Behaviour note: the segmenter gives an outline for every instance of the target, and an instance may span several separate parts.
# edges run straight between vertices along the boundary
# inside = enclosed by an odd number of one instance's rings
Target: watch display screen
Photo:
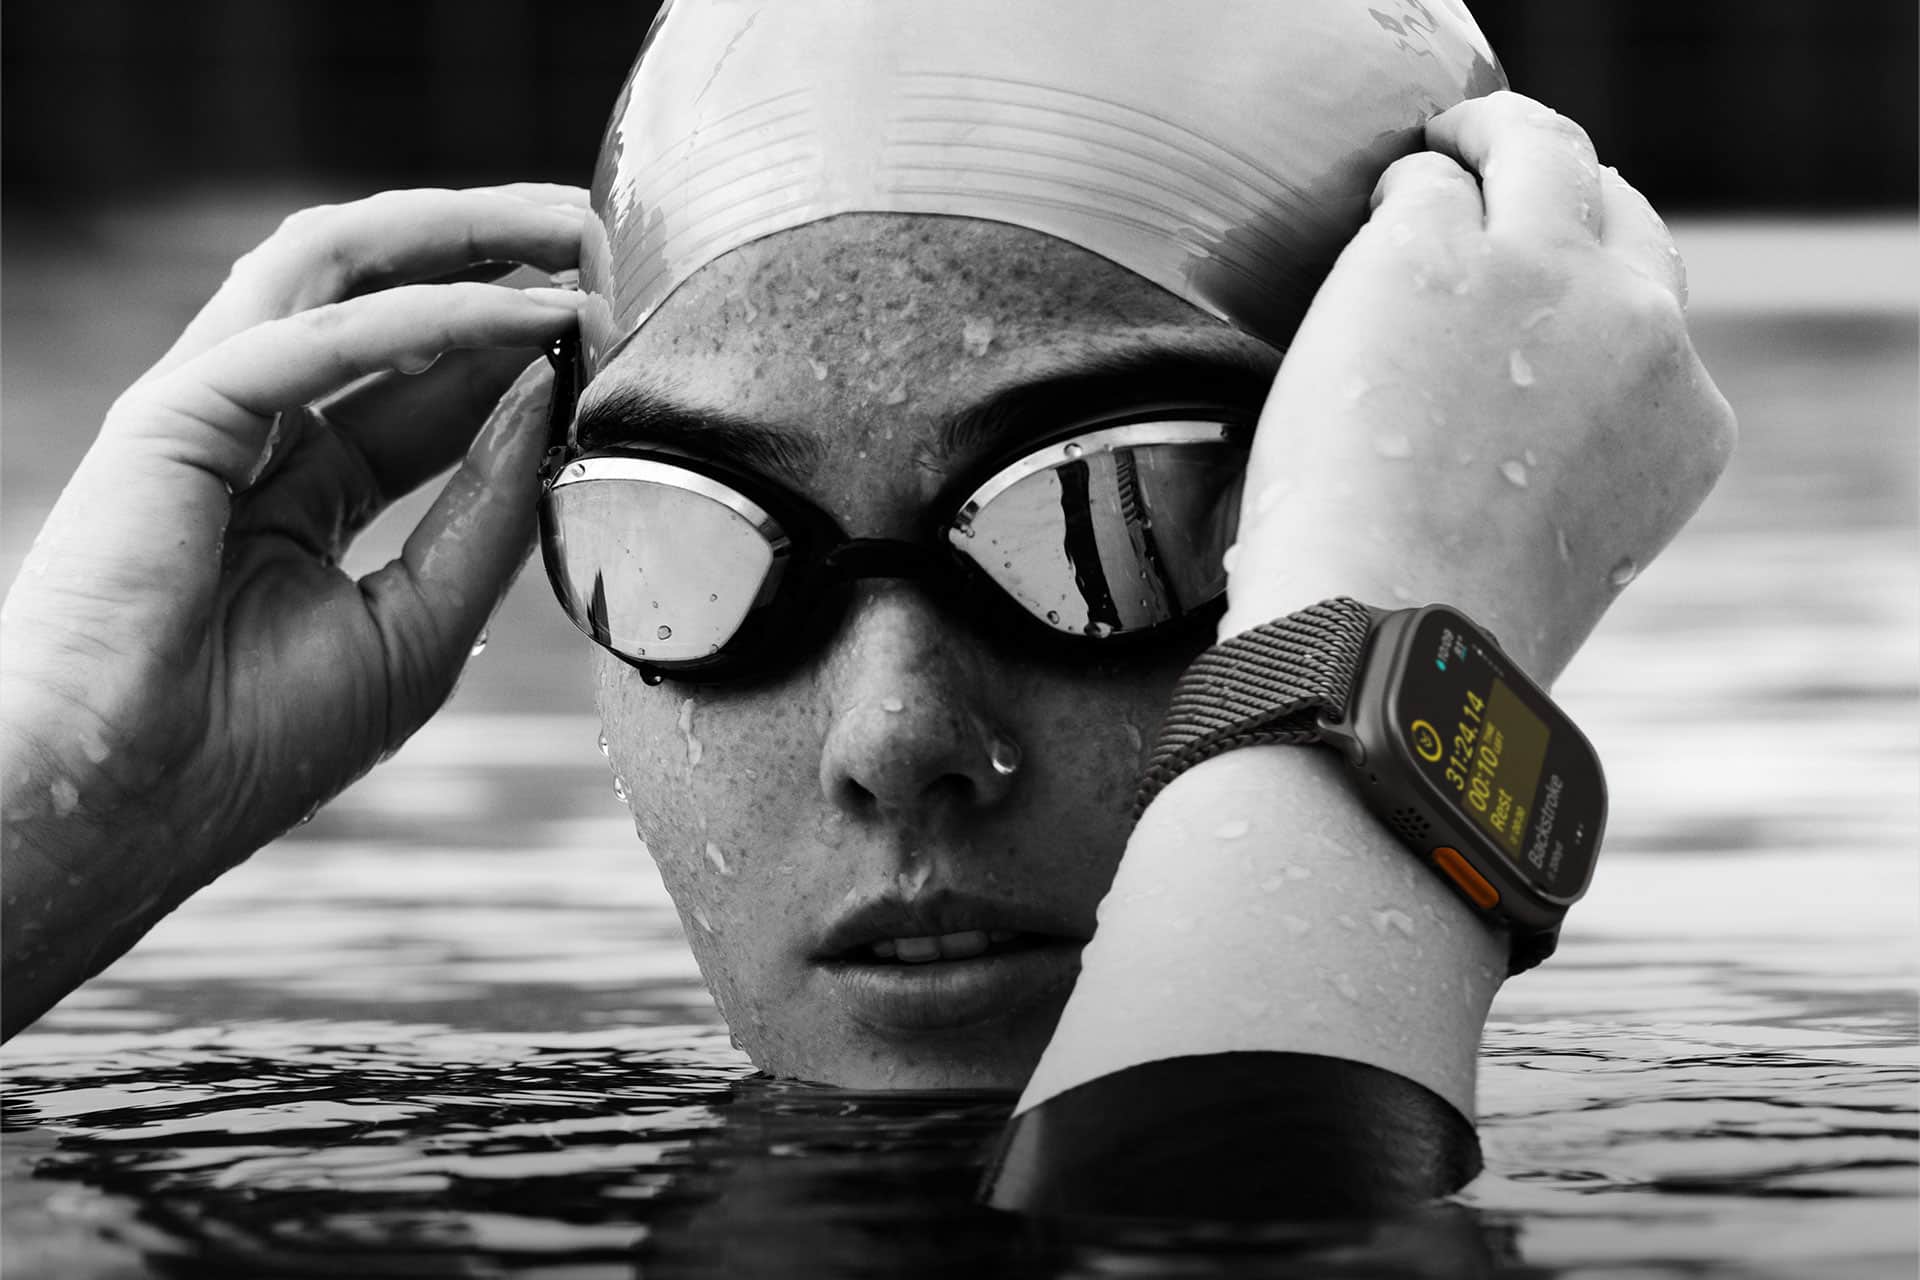
[[[1604,813],[1597,758],[1569,721],[1472,624],[1448,610],[1434,609],[1421,618],[1406,648],[1393,714],[1411,762],[1460,821],[1474,828],[1529,881],[1546,893],[1575,894],[1585,881]]]

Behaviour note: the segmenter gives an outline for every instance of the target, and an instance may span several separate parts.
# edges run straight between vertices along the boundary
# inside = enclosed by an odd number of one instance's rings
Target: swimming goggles
[[[865,579],[910,579],[959,619],[1023,648],[1116,654],[1145,641],[1171,641],[1217,619],[1224,604],[1226,551],[1234,537],[1251,425],[1244,410],[1182,400],[1064,425],[1015,456],[961,477],[930,505],[923,529],[913,540],[851,537],[822,509],[751,471],[676,447],[635,444],[581,451],[573,440],[574,356],[557,347],[555,403],[539,513],[541,546],[550,581],[567,616],[594,641],[641,671],[649,681],[719,682],[769,676],[814,652],[843,621],[855,583]]]

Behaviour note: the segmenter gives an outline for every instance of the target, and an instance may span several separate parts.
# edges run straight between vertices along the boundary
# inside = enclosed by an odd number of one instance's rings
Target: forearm
[[[191,883],[178,883],[184,860],[173,850],[178,841],[155,833],[123,814],[123,821],[103,820],[99,798],[112,785],[103,771],[52,763],[45,753],[24,746],[11,725],[0,730],[0,954],[0,1040],[29,1026],[69,992],[117,958],[191,892]],[[20,698],[7,699],[10,718],[21,712]]]
[[[1428,1088],[1472,1120],[1477,1047],[1489,1003],[1507,969],[1506,936],[1485,924],[1360,805],[1331,750],[1285,746],[1235,750],[1188,770],[1154,800],[1134,833],[1085,955],[1085,971],[1022,1101],[1023,1109],[1107,1071],[1175,1056],[1259,1050],[1319,1055],[1369,1064]]]

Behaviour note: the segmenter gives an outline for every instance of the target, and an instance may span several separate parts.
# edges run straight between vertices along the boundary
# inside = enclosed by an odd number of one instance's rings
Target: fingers
[[[1608,167],[1602,173],[1605,208],[1604,245],[1634,270],[1664,285],[1684,307],[1689,297],[1685,266],[1667,226],[1643,195],[1625,181],[1615,169]]]
[[[237,262],[227,281],[146,378],[163,375],[235,334],[260,323],[387,286],[448,275],[485,261],[525,262],[554,272],[577,266],[585,192],[541,183],[476,191],[428,190],[386,192],[344,205],[315,207],[292,215],[266,241]]]
[[[357,452],[376,485],[382,505],[413,490],[455,462],[474,436],[474,431],[535,357],[523,349],[475,349],[448,353],[429,369],[417,374],[388,373],[345,389],[316,406],[338,435]]]
[[[1368,228],[1382,227],[1390,240],[1401,241],[1409,237],[1399,228],[1427,227],[1448,237],[1482,227],[1485,214],[1481,190],[1473,176],[1454,160],[1431,150],[1406,155],[1392,164],[1381,177],[1372,194],[1372,216]]]
[[[539,348],[575,326],[581,294],[549,289],[516,290],[480,284],[407,286],[309,310],[248,329],[161,378],[139,385],[111,409],[100,440],[107,447],[140,447],[213,474],[232,489],[244,489],[261,454],[274,414],[306,403],[369,374],[398,368],[423,369],[444,352],[458,348]]]
[[[427,718],[447,695],[475,640],[530,550],[539,484],[536,471],[545,446],[545,414],[551,394],[552,372],[543,360],[529,367],[498,405],[440,495],[408,539],[399,558],[361,580],[361,591],[381,634],[390,684],[390,742],[397,743]]]
[[[236,534],[270,531],[284,534],[317,558],[336,561],[367,524],[393,502],[456,463],[475,438],[475,431],[534,358],[526,350],[482,349],[451,352],[421,375],[387,374],[364,380],[319,404],[281,411],[272,424],[261,476],[234,500],[230,529]]]
[[[1506,91],[1458,104],[1427,122],[1427,143],[1477,174],[1484,194],[1487,230],[1551,240],[1596,240],[1601,232],[1604,204],[1600,172],[1591,141],[1575,122],[1522,95]]]

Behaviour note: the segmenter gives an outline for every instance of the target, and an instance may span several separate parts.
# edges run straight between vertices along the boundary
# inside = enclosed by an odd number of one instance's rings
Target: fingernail
[[[524,297],[544,305],[572,312],[577,311],[583,299],[583,295],[579,291],[556,288],[535,286],[520,290]]]

